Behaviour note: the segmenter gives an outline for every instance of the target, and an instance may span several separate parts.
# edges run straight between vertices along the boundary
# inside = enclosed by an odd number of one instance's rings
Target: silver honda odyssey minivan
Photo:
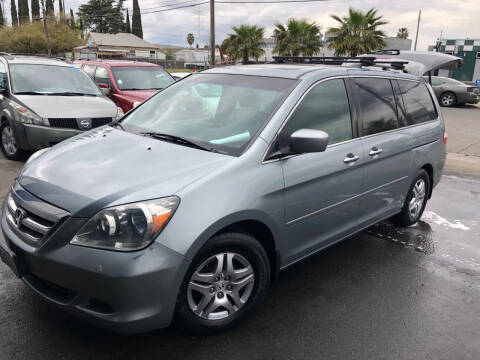
[[[27,286],[52,304],[108,328],[125,333],[141,332],[174,324],[193,333],[212,333],[236,325],[259,304],[279,271],[378,222],[390,218],[401,227],[416,223],[441,176],[445,160],[446,136],[444,122],[431,87],[422,78],[397,71],[360,67],[296,64],[267,64],[217,68],[198,73],[177,81],[112,124],[88,131],[33,155],[22,169],[3,205],[0,240],[1,257]]]

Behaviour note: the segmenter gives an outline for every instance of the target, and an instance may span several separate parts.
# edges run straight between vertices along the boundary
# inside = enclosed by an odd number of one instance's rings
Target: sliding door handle
[[[369,156],[376,156],[382,153],[383,149],[380,149],[376,147],[373,147],[369,153]]]
[[[344,160],[344,163],[350,164],[348,163],[353,163],[360,159],[360,156],[356,155],[352,154],[354,153],[349,153]]]

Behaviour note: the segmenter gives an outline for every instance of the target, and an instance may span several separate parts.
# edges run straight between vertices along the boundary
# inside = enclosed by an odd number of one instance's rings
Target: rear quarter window
[[[408,125],[413,125],[436,119],[438,117],[433,100],[427,87],[424,83],[414,81],[398,80],[400,91],[402,95],[406,114],[407,122]]]

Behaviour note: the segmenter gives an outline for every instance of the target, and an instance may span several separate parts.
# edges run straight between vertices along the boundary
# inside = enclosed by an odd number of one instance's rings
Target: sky
[[[407,27],[410,33],[410,37],[414,40],[419,9],[422,13],[417,50],[427,50],[428,45],[433,45],[442,33],[444,38],[480,38],[480,0],[400,0],[396,1],[376,0],[372,1],[360,0],[327,0],[322,2],[279,4],[216,4],[215,8],[216,30],[215,28],[216,43],[219,44],[231,31],[232,26],[243,24],[256,24],[264,27],[266,36],[271,35],[276,23],[284,23],[290,18],[298,18],[313,22],[320,26],[322,34],[337,23],[329,15],[334,14],[341,16],[346,15],[349,7],[366,11],[374,6],[389,24],[380,28],[389,36],[395,36],[399,27]],[[202,2],[205,0],[139,0],[142,16],[144,39],[156,44],[186,46],[186,36],[190,31],[195,37],[195,44],[199,41],[200,47],[209,42],[209,5],[205,4],[193,7],[154,13],[145,13],[171,7]],[[88,0],[65,0],[66,9],[72,8],[76,12],[79,5]],[[3,4],[4,11],[8,19],[10,18],[10,0],[1,0]],[[132,0],[126,0],[125,5],[131,12]],[[56,11],[59,0],[55,0]]]

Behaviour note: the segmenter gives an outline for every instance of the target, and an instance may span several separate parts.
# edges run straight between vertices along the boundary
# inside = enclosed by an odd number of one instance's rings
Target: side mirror
[[[299,129],[293,133],[290,137],[289,142],[291,152],[296,154],[311,153],[322,152],[326,150],[328,144],[328,140],[329,136],[326,132],[320,130],[308,129]]]
[[[111,91],[110,86],[106,83],[99,83],[98,85],[104,95],[107,96],[109,95]]]

